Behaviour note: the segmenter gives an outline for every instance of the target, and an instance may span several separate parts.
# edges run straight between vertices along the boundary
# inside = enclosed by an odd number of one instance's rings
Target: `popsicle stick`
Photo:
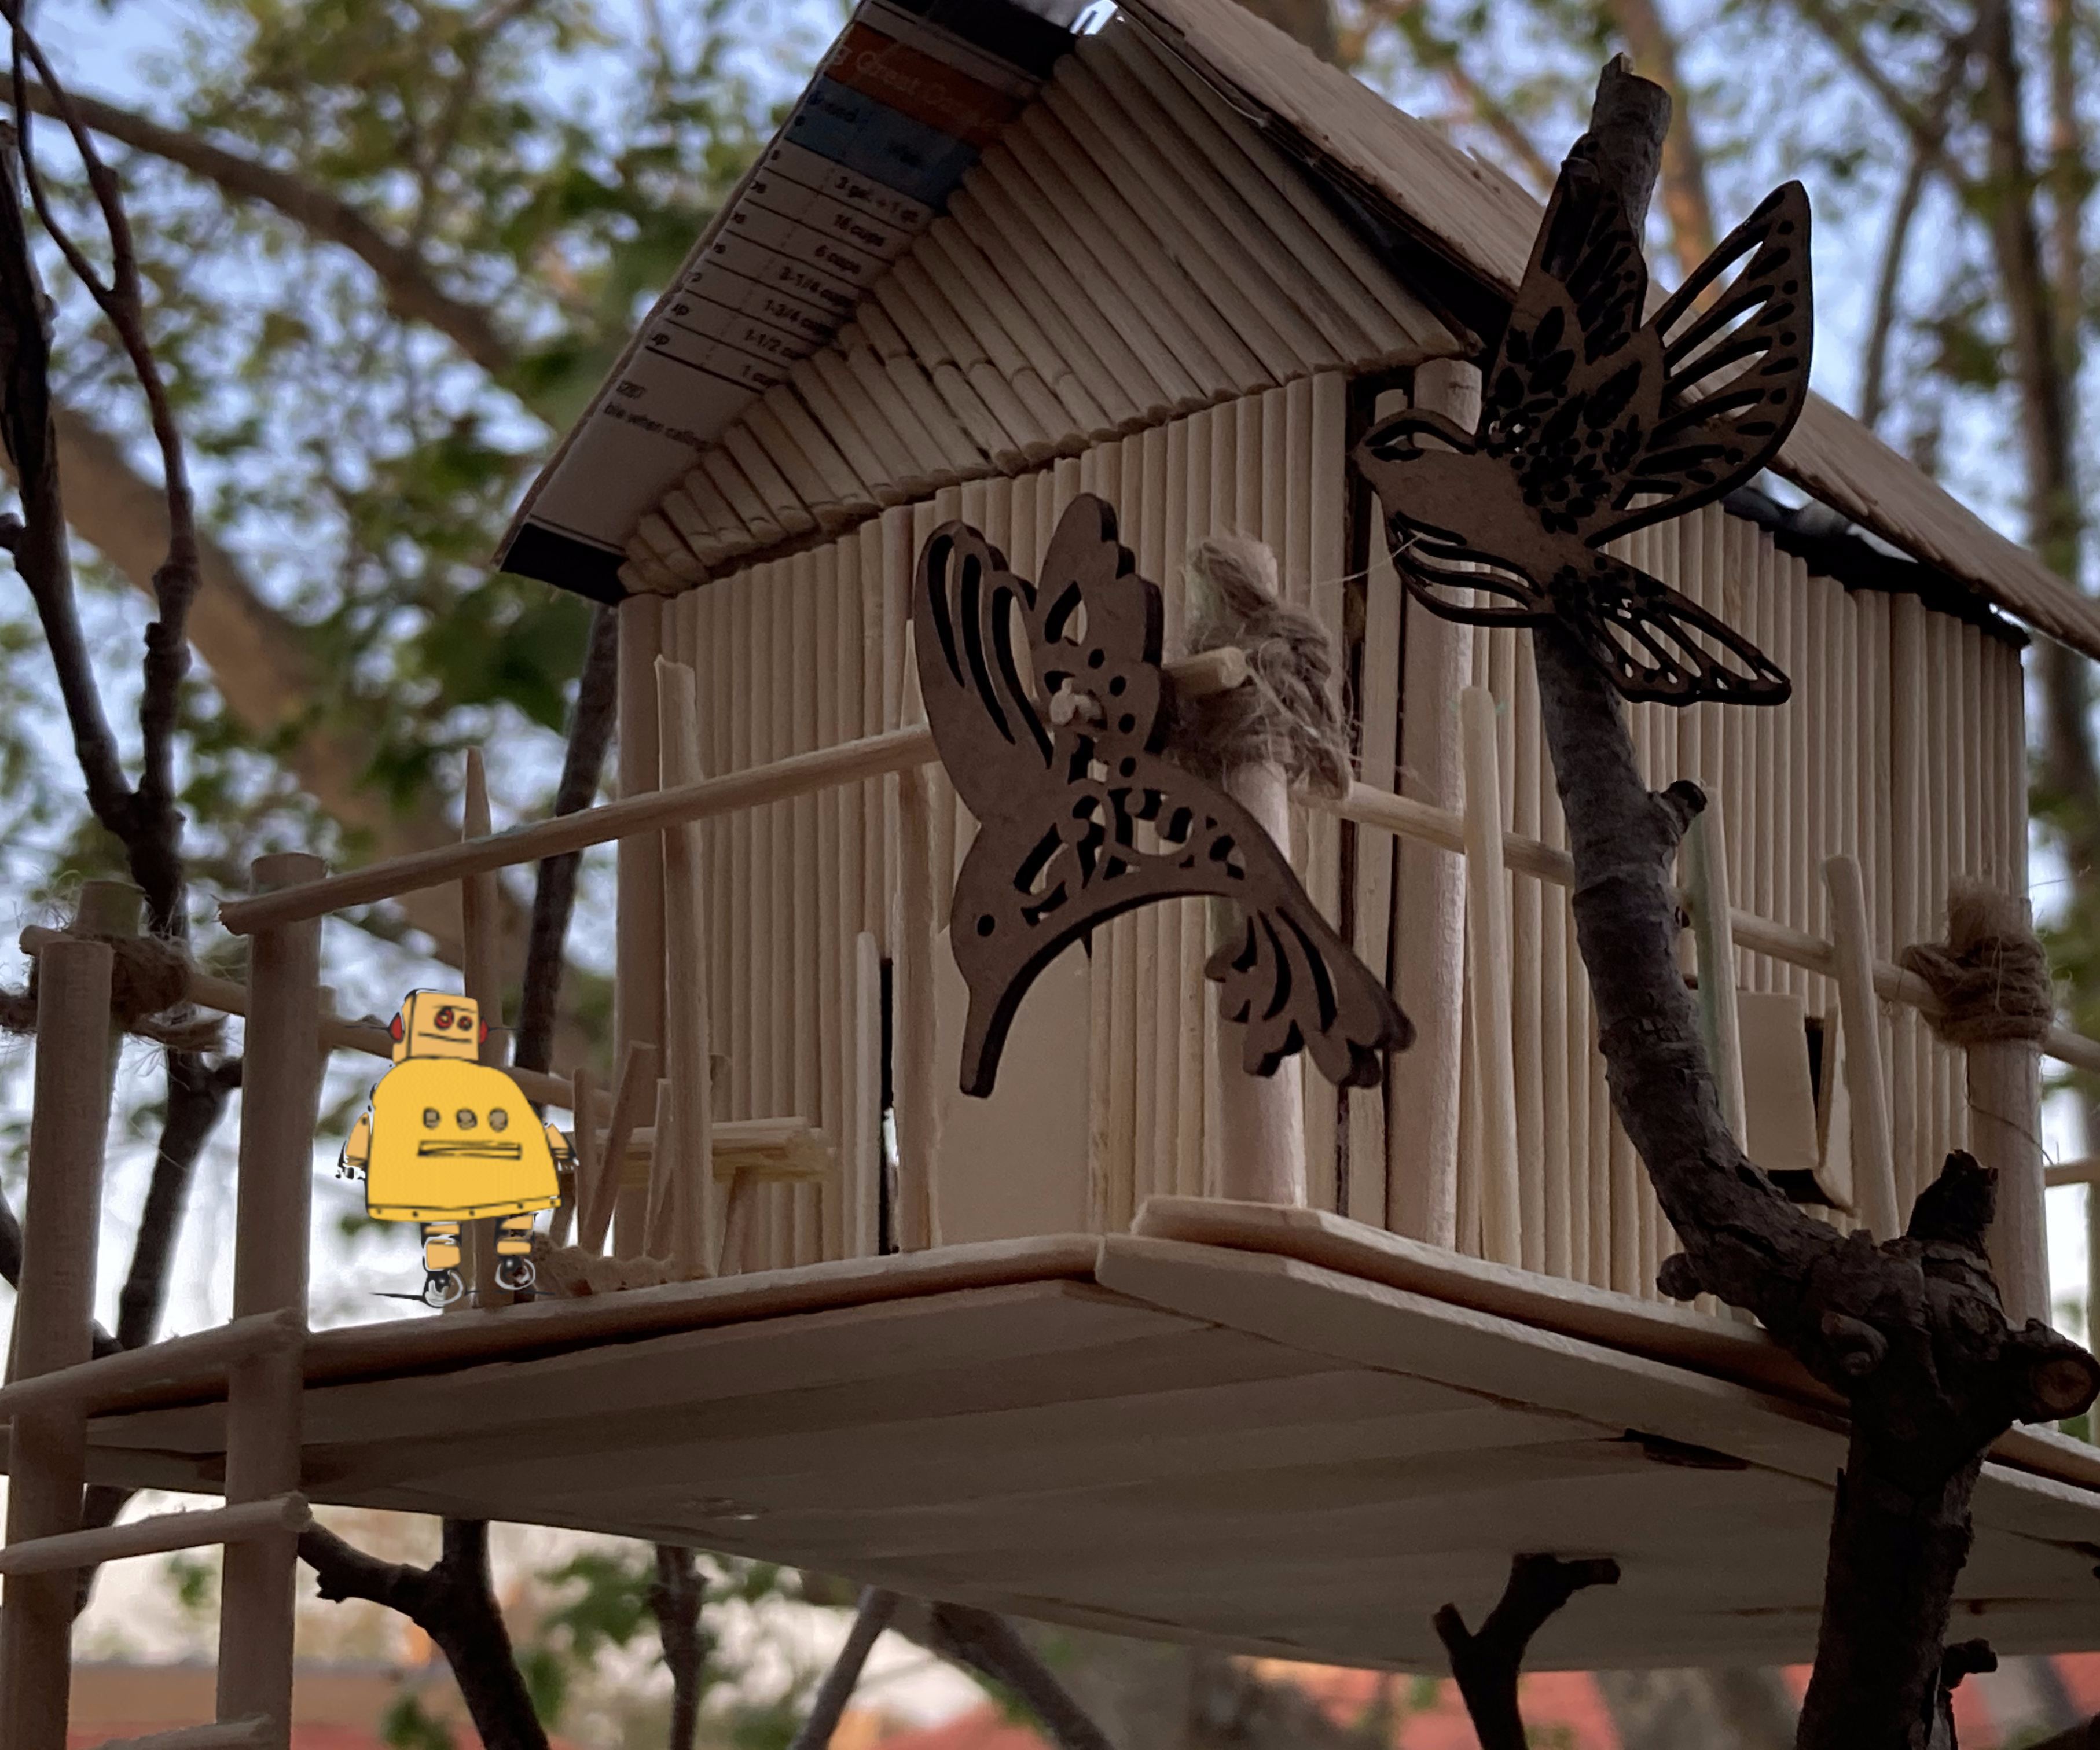
[[[630,1140],[644,1114],[644,1102],[655,1084],[657,1051],[652,1045],[630,1043],[625,1047],[602,1148],[598,1152],[593,1173],[580,1200],[578,1244],[586,1253],[602,1254],[611,1225]]]

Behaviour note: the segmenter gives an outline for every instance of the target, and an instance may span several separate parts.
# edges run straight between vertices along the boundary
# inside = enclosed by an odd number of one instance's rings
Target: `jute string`
[[[2027,901],[1975,881],[1957,879],[1949,891],[1946,943],[1912,945],[1902,950],[1901,963],[1931,986],[1939,1011],[1927,1016],[1937,1035],[1951,1045],[1963,1046],[2016,1040],[2039,1043],[2046,1038],[2054,1020],[2054,996],[2046,952],[2032,930]]]
[[[1242,536],[1207,539],[1192,551],[1186,563],[1190,654],[1235,645],[1244,651],[1251,672],[1248,684],[1204,699],[1179,701],[1169,745],[1173,756],[1192,773],[1215,781],[1242,767],[1273,760],[1295,782],[1339,798],[1348,791],[1352,777],[1347,726],[1339,701],[1335,649],[1327,629],[1314,616],[1281,600],[1275,557],[1267,546]]]
[[[112,1025],[124,1032],[156,1042],[171,1050],[193,1052],[215,1051],[223,1047],[223,1020],[188,1013],[186,996],[191,963],[182,948],[162,937],[139,935],[117,936],[75,931],[79,939],[104,941],[113,951],[110,1006]],[[20,992],[0,989],[0,1029],[19,1035],[33,1035],[37,1029],[38,965],[33,959],[27,988]]]

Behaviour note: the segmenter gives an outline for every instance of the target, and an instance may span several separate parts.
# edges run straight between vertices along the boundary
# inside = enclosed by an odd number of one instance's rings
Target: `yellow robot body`
[[[421,990],[411,994],[394,1025],[395,1065],[382,1076],[345,1150],[346,1160],[364,1167],[368,1214],[377,1220],[448,1223],[520,1214],[556,1206],[560,1198],[554,1148],[548,1131],[507,1073],[476,1060],[481,1031],[475,1003],[457,995]]]

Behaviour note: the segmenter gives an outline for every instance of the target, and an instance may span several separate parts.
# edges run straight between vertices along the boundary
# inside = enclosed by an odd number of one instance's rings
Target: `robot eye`
[[[441,1115],[435,1108],[426,1108],[422,1113],[422,1122],[426,1128],[435,1129],[441,1122]]]
[[[452,1024],[454,1011],[449,1006],[440,1009],[435,1016],[434,1025],[439,1029],[448,1029]]]
[[[508,1113],[503,1108],[492,1109],[488,1117],[488,1126],[493,1131],[501,1132],[507,1128]]]
[[[478,1122],[477,1116],[472,1109],[462,1108],[455,1114],[458,1126],[464,1131],[474,1128]]]

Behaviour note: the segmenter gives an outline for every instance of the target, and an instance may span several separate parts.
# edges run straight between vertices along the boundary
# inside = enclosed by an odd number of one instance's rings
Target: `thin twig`
[[[23,18],[21,0],[0,0],[0,13],[11,27],[13,96],[23,174],[39,219],[117,334],[148,402],[150,422],[162,461],[170,531],[166,555],[153,579],[159,617],[148,629],[139,719],[142,733],[141,777],[134,796],[135,820],[126,846],[147,898],[157,932],[183,936],[179,824],[174,805],[174,744],[179,716],[180,688],[191,662],[186,624],[199,584],[199,549],[184,448],[166,384],[147,334],[141,271],[120,184],[95,149],[92,136]],[[111,253],[111,275],[106,284],[51,209],[33,150],[24,59],[32,63],[79,152],[108,235]]]
[[[868,1655],[895,1614],[899,1600],[896,1593],[871,1587],[863,1589],[845,1642],[819,1686],[809,1714],[790,1746],[790,1750],[827,1750],[860,1677]]]
[[[538,866],[513,1060],[520,1067],[543,1070],[549,1067],[565,955],[566,937],[574,906],[580,853],[545,859]],[[617,615],[602,604],[595,610],[554,807],[555,815],[574,813],[589,806],[597,795],[615,720],[617,692]]]
[[[1005,1618],[972,1607],[944,1603],[932,1607],[930,1643],[945,1657],[976,1670],[1014,1692],[1031,1709],[1058,1750],[1114,1750],[1110,1740],[1036,1652]]]
[[[1913,139],[1904,180],[1893,207],[1877,274],[1864,375],[1860,419],[1871,430],[1877,429],[1885,410],[1887,355],[1897,312],[1901,276],[1911,227],[1925,189],[1939,167],[1953,98],[1973,51],[1973,37],[1965,32],[1948,41],[1939,77],[1922,113],[1921,121],[1934,148]]]

